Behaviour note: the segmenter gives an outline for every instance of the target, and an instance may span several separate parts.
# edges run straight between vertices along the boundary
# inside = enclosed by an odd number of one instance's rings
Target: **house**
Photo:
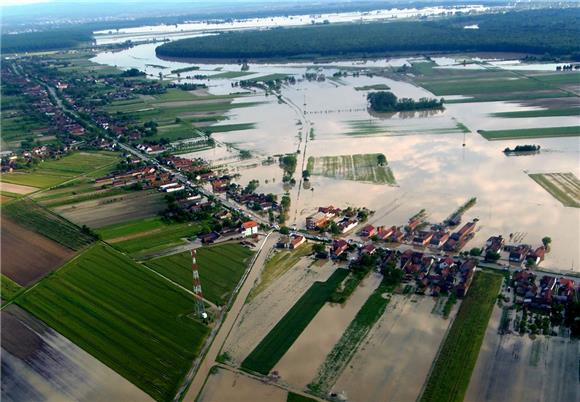
[[[376,247],[372,244],[367,244],[360,249],[361,254],[373,255],[376,251]]]
[[[545,251],[546,251],[544,246],[540,246],[534,252],[530,252],[527,256],[525,260],[533,262],[536,266],[537,265],[542,261],[544,260],[545,255]]]
[[[498,236],[492,236],[487,240],[486,245],[485,247],[487,252],[490,252],[499,253],[503,246],[505,241],[504,240],[502,236]]]
[[[328,217],[325,213],[321,212],[317,212],[317,213],[306,218],[306,225],[307,229],[311,230],[315,230],[319,228],[324,226],[328,221]]]
[[[290,241],[289,246],[290,249],[295,249],[304,243],[305,243],[306,240],[304,236],[297,235]]]
[[[397,230],[396,226],[392,226],[388,228],[384,226],[381,226],[377,227],[377,237],[382,240],[386,240]]]
[[[257,222],[253,221],[243,222],[240,228],[241,235],[245,237],[254,235],[258,233],[258,226]]]
[[[420,231],[418,232],[417,232],[413,239],[413,244],[419,246],[424,246],[428,245],[431,240],[433,236],[433,233],[428,231]]]
[[[319,207],[318,212],[321,212],[325,214],[328,218],[332,218],[337,216],[339,215],[341,211],[339,208],[335,208],[333,205],[326,207]]]
[[[405,237],[404,233],[398,229],[390,236],[389,241],[396,243],[401,243],[403,242]]]
[[[473,233],[475,229],[476,221],[466,223],[458,232],[453,233],[450,237],[451,239],[457,241],[455,242],[459,242],[465,239],[469,234]]]
[[[216,232],[211,232],[211,233],[203,235],[200,236],[201,240],[203,244],[210,244],[212,243],[220,237],[220,234]]]
[[[518,245],[510,248],[509,261],[511,262],[515,262],[520,263],[525,260],[526,257],[529,253],[531,248],[527,245]]]
[[[346,218],[346,217],[339,222],[338,221],[338,226],[341,231],[343,234],[351,230],[358,225],[359,221],[353,218]]]
[[[360,236],[363,237],[370,237],[374,235],[376,231],[376,230],[371,224],[364,226],[360,233]]]
[[[443,230],[441,230],[434,233],[429,243],[429,247],[437,249],[442,247],[449,238],[449,233],[448,233]]]
[[[222,193],[226,191],[229,184],[229,182],[224,180],[216,179],[211,182],[212,190],[215,193]]]
[[[338,240],[334,240],[332,244],[331,250],[331,254],[333,258],[337,258],[338,257],[345,252],[348,248],[348,243],[344,240],[340,239]]]

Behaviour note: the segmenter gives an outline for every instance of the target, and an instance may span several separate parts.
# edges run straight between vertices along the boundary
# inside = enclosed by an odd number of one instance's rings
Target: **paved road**
[[[192,382],[182,401],[193,402],[201,391],[207,377],[212,366],[216,365],[215,361],[236,320],[244,305],[246,299],[256,280],[259,276],[270,252],[278,240],[279,237],[277,233],[271,232],[265,237],[252,265],[249,270],[246,277],[241,286],[235,300],[232,305],[207,352],[198,367]],[[179,393],[176,398],[180,397]]]

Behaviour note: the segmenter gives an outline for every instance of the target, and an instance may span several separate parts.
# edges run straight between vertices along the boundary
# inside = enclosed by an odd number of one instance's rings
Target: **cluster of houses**
[[[173,183],[173,179],[172,174],[164,171],[161,171],[153,166],[144,166],[124,172],[116,172],[105,176],[99,177],[95,179],[96,184],[105,187],[123,187],[138,184],[144,189],[156,188],[161,189],[165,188]]]
[[[538,265],[544,260],[547,250],[544,245],[536,247],[535,248],[527,244],[506,244],[504,238],[500,235],[498,236],[491,236],[486,242],[484,249],[485,255],[506,253],[507,258],[512,265],[517,264],[524,265]]]
[[[544,275],[540,277],[530,269],[521,269],[514,272],[511,282],[511,286],[516,296],[516,302],[533,309],[550,312],[554,304],[566,304],[574,300],[576,293],[580,292],[580,288],[574,280],[564,277],[559,277],[548,275]]]
[[[434,225],[428,230],[418,230],[422,225],[423,222],[419,219],[411,219],[405,227],[389,226],[380,226],[366,225],[360,230],[359,235],[364,238],[370,238],[387,242],[395,243],[408,244],[418,247],[427,247],[448,252],[457,252],[461,250],[470,239],[474,236],[476,225],[476,220],[467,223],[458,230],[451,233],[446,228],[439,225]]]
[[[226,192],[227,197],[247,207],[252,210],[261,212],[276,211],[280,211],[280,205],[277,201],[276,196],[272,194],[250,192],[244,191],[242,187],[235,183],[231,183],[229,177],[223,177],[211,182],[212,186],[214,192]]]

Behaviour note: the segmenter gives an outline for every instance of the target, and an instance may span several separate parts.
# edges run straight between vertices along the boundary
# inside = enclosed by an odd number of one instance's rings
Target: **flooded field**
[[[244,307],[224,346],[224,351],[228,353],[233,364],[240,364],[288,311],[309,288],[315,281],[326,281],[334,270],[331,263],[321,266],[312,265],[313,260],[305,256],[298,263],[256,296],[248,303]]]
[[[500,400],[507,400],[516,402],[531,401],[545,401],[549,402],[566,401],[574,401],[580,399],[580,384],[578,380],[578,363],[580,355],[580,342],[566,338],[539,336],[532,340],[529,336],[509,335],[499,335],[497,331],[501,315],[501,309],[496,306],[490,321],[473,375],[465,398],[466,402],[490,402]]]
[[[262,382],[244,375],[220,368],[215,374],[210,375],[198,399],[197,400],[201,402],[224,402],[222,401],[235,402],[263,401],[274,402],[285,402],[287,397],[287,392],[280,388]]]
[[[318,313],[274,368],[280,374],[281,381],[303,389],[316,375],[318,369],[362,306],[381,281],[381,275],[371,275],[363,281],[352,295],[343,305],[327,303]],[[303,358],[308,355],[308,359]]]
[[[131,383],[53,330],[47,327],[43,323],[15,305],[10,305],[2,311],[2,400],[9,401],[153,401],[150,397]]]
[[[501,114],[512,112],[536,112],[547,108],[578,107],[578,96],[547,98],[554,95],[553,91],[537,91],[532,99],[447,104],[445,111],[380,115],[368,113],[365,89],[378,85],[389,88],[397,97],[433,97],[432,93],[412,82],[413,76],[378,76],[373,73],[383,69],[417,62],[416,58],[388,59],[321,63],[253,64],[244,79],[272,74],[289,74],[297,79],[296,85],[282,85],[281,97],[257,95],[251,100],[262,98],[263,103],[251,107],[231,109],[228,113],[228,124],[254,124],[253,128],[212,134],[218,145],[215,149],[185,154],[186,158],[202,157],[242,175],[236,180],[243,185],[254,179],[260,180],[259,192],[281,194],[289,189],[282,184],[283,170],[276,164],[262,164],[266,157],[300,151],[295,177],[298,183],[290,190],[292,201],[289,223],[302,227],[305,217],[322,205],[365,206],[375,211],[370,223],[403,225],[416,211],[425,208],[432,222],[441,221],[468,198],[477,197],[477,204],[464,219],[480,218],[479,231],[467,247],[480,246],[491,234],[525,233],[524,241],[535,245],[543,236],[550,236],[554,242],[542,266],[565,270],[576,269],[580,263],[579,238],[580,218],[578,209],[565,207],[528,177],[530,173],[568,172],[580,177],[580,143],[578,137],[490,141],[477,134],[477,130],[531,129],[542,127],[564,127],[578,125],[577,115],[541,115],[524,118],[506,118]],[[300,180],[301,171],[307,168],[308,158],[383,153],[396,180],[396,188],[382,183],[358,182],[339,177],[312,176],[306,187]],[[115,53],[101,52],[93,61],[125,68],[136,67],[154,76],[161,72],[171,78],[170,70],[193,65],[188,63],[160,60],[154,55],[155,44],[145,44]],[[211,75],[240,71],[240,65],[195,63],[201,73],[210,76],[209,80],[199,81],[182,78],[182,82],[205,82],[212,94],[228,94],[238,90],[231,85],[240,78],[211,79]],[[505,157],[503,148],[531,142],[541,146],[542,152],[536,155]],[[513,74],[501,68],[523,67],[517,63],[501,63],[492,60],[484,63],[478,80],[489,80],[494,71],[487,70],[488,64],[499,69],[497,74]],[[434,58],[442,75],[460,73],[455,69],[443,70],[457,65],[457,58]],[[326,75],[324,81],[302,79],[307,72]],[[253,159],[240,162],[239,150],[249,150]],[[332,77],[338,71],[359,71],[361,75]],[[552,71],[556,66],[528,65],[528,69]],[[463,97],[455,95],[448,98],[457,100]],[[511,97],[523,94],[512,92]],[[150,65],[162,65],[162,69]]]
[[[347,396],[349,401],[360,402],[379,400],[392,402],[417,400],[434,358],[448,328],[452,321],[443,319],[441,315],[432,314],[436,302],[433,298],[421,296],[410,296],[394,295],[386,311],[373,328],[333,387],[333,391]],[[450,317],[455,316],[456,306]]]

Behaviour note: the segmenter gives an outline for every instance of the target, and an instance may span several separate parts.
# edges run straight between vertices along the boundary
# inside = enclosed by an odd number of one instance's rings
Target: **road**
[[[251,266],[247,272],[245,279],[241,282],[241,286],[224,320],[218,330],[212,343],[199,364],[192,369],[194,376],[190,386],[182,401],[193,402],[201,391],[211,368],[216,364],[216,360],[224,343],[235,323],[245,303],[245,301],[256,280],[259,276],[264,266],[270,252],[275,245],[279,238],[278,234],[274,232],[270,232],[264,239],[257,253]],[[175,400],[179,400],[181,396],[181,392],[176,396]]]

